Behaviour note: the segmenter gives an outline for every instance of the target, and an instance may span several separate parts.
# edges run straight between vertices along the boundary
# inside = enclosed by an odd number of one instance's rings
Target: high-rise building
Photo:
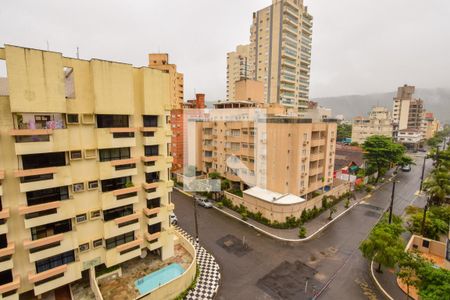
[[[435,118],[433,113],[428,111],[424,112],[424,119],[423,117],[421,132],[424,139],[428,139],[432,138],[439,129],[440,125],[440,121]]]
[[[250,59],[249,55],[250,45],[240,45],[236,47],[236,51],[227,53],[227,100],[235,100],[235,84],[239,81],[245,79],[253,79],[253,71],[251,68]]]
[[[375,135],[380,135],[385,136],[391,138],[393,133],[392,119],[390,113],[390,112],[387,108],[376,106],[378,107],[373,107],[368,117],[355,117],[353,120],[352,129],[352,133],[351,137],[352,141],[361,144],[369,137]]]
[[[184,145],[185,133],[186,129],[183,124],[186,122],[185,118],[195,115],[201,114],[203,109],[205,108],[205,94],[196,94],[196,99],[190,100],[183,104],[183,108],[175,109],[171,110],[171,125],[172,133],[171,150],[171,154],[173,158],[172,171],[176,172],[184,167],[184,154],[185,150]]]
[[[163,71],[168,73],[170,78],[169,86],[170,90],[170,96],[171,104],[173,109],[181,108],[184,100],[184,74],[177,72],[177,65],[169,63],[169,55],[166,53],[159,53],[157,54],[149,54],[149,67],[155,69]]]
[[[168,178],[172,160],[168,152],[171,133],[169,125],[169,75],[164,72],[146,67],[136,68],[129,64],[94,59],[84,60],[65,57],[58,53],[7,45],[0,49],[0,60],[6,61],[8,87],[0,98],[0,299],[18,299],[18,294],[27,293],[41,295],[80,279],[85,272],[96,266],[116,266],[143,255],[148,251],[157,254],[161,262],[172,257],[177,234],[169,221],[169,214],[175,209],[170,197],[173,182]],[[177,281],[175,289],[181,293],[190,283],[181,287]],[[176,297],[168,293],[166,298]]]
[[[253,22],[251,28],[250,60],[255,79],[264,83],[264,95],[266,103],[278,103],[296,109],[304,109],[308,107],[309,95],[310,71],[312,36],[312,17],[308,12],[307,7],[303,5],[303,0],[273,0],[273,4],[253,14]]]

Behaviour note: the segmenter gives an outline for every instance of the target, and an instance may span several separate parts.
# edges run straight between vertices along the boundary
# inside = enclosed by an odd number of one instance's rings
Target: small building
[[[336,146],[335,164],[334,165],[335,172],[335,176],[341,174],[355,174],[359,169],[363,167],[364,163],[363,151],[362,148],[355,146],[351,146],[338,143]]]
[[[390,137],[392,137],[393,131],[392,119],[390,113],[388,109],[384,107],[376,106],[378,107],[373,107],[368,117],[355,117],[353,121],[352,128],[352,142],[357,142],[355,143],[361,144],[369,137],[375,135],[380,135]]]

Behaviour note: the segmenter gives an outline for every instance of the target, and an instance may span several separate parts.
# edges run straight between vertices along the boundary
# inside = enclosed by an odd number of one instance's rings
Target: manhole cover
[[[243,256],[249,252],[253,250],[252,249],[246,241],[245,243],[245,237],[242,237],[242,239],[240,239],[233,235],[227,235],[223,237],[216,241],[217,244],[223,248],[228,252],[233,254],[239,257]]]

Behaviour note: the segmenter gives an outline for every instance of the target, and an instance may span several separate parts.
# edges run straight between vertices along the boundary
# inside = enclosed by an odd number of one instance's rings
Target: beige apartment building
[[[215,103],[215,110],[210,111],[207,118],[196,122],[197,130],[196,168],[204,173],[218,172],[230,181],[235,188],[242,190],[255,186],[282,194],[288,193],[299,196],[305,196],[308,200],[311,193],[331,185],[333,181],[333,171],[336,142],[337,124],[331,120],[316,120],[286,115],[286,108],[279,104],[266,104],[257,99],[247,99]],[[240,90],[249,93],[246,88]]]
[[[236,51],[227,53],[227,100],[234,99],[236,98],[235,89],[235,84],[239,81],[245,79],[253,79],[253,70],[251,69],[250,58],[250,45],[239,45],[236,47]]]
[[[422,125],[424,110],[423,100],[414,98],[415,87],[413,86],[404,85],[404,86],[398,88],[396,97],[394,97],[393,112],[394,138],[396,137],[398,131],[407,129],[412,130],[420,130]]]
[[[432,138],[439,129],[440,125],[440,121],[435,118],[433,113],[428,111],[427,111],[425,112],[424,113],[424,117],[422,123],[421,129],[421,133],[424,139],[428,139]]]
[[[250,60],[254,74],[254,79],[264,83],[264,89],[265,103],[279,103],[286,107],[303,110],[308,107],[309,95],[310,71],[312,36],[312,17],[308,12],[307,7],[303,5],[303,0],[273,0],[272,5],[253,13],[253,22],[251,27]]]
[[[172,108],[173,109],[183,108],[182,107],[184,99],[184,74],[177,72],[177,65],[169,63],[169,55],[166,53],[159,53],[157,54],[149,54],[149,68],[155,69],[163,71],[169,74],[169,81],[170,97]]]
[[[147,253],[154,253],[163,261],[173,256],[176,234],[169,221],[169,214],[175,208],[169,197],[174,183],[168,178],[172,160],[168,153],[171,134],[168,122],[171,106],[169,102],[170,74],[147,67],[136,68],[129,64],[94,59],[84,60],[65,57],[60,53],[7,45],[0,49],[0,60],[6,61],[8,88],[0,100],[0,299],[18,299],[19,294],[41,295],[78,280],[94,266],[112,267]],[[187,281],[187,285],[172,287],[171,293],[184,290],[192,281]]]
[[[392,138],[393,133],[393,129],[392,120],[390,112],[387,108],[378,106],[373,108],[370,112],[368,117],[355,117],[353,121],[352,128],[352,133],[351,137],[352,141],[361,144],[369,137],[375,135],[380,135]]]

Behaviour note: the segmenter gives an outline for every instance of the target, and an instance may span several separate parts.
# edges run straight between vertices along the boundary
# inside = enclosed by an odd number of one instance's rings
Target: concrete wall
[[[275,203],[271,203],[246,194],[244,194],[243,198],[227,192],[224,193],[226,198],[232,201],[235,206],[243,205],[250,211],[254,213],[261,212],[262,216],[272,221],[277,221],[281,223],[285,222],[287,217],[293,216],[299,218],[303,210],[308,209],[312,209],[315,205],[318,210],[322,207],[322,200],[324,196],[333,196],[338,197],[346,192],[350,191],[350,183],[342,183],[330,191],[305,202],[296,204],[287,205],[283,205]]]

